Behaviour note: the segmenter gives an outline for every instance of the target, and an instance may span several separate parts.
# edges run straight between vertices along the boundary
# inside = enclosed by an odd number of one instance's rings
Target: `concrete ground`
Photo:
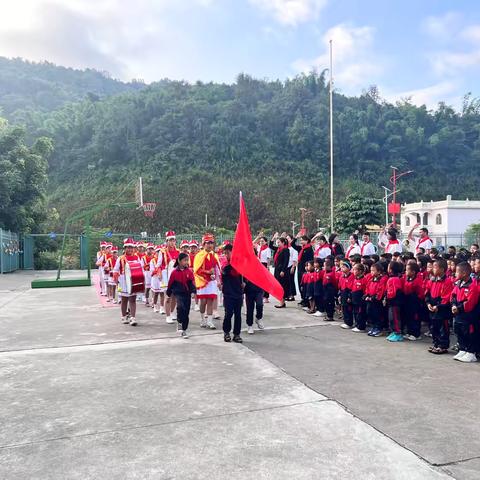
[[[198,313],[192,312],[191,338],[182,341],[162,316],[139,304],[138,327],[121,325],[118,307],[106,304],[93,287],[30,290],[29,283],[33,277],[46,274],[22,272],[0,276],[0,408],[2,424],[0,431],[0,479],[253,479],[480,479],[480,438],[478,434],[480,394],[480,364],[465,365],[451,360],[451,356],[436,357],[426,353],[426,342],[390,345],[383,339],[366,337],[310,317],[292,306],[282,311],[266,307],[266,331],[244,336],[244,345],[225,344],[220,331],[206,331],[198,327]]]

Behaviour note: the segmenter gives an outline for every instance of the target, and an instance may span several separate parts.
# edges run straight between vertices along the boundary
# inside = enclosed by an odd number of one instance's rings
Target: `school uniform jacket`
[[[377,301],[382,301],[385,295],[388,277],[385,275],[378,277],[371,277],[367,285],[365,293],[366,300]]]
[[[426,303],[438,307],[438,312],[431,312],[431,316],[435,319],[448,318],[450,315],[450,300],[453,289],[453,283],[445,274],[441,277],[432,277],[427,283],[425,298]]]
[[[479,302],[479,291],[478,286],[473,278],[469,278],[466,282],[458,280],[455,284],[451,296],[451,305],[456,307],[458,311],[455,315],[455,320],[457,321],[470,323],[473,319]]]
[[[389,306],[399,306],[403,303],[404,295],[403,289],[404,283],[403,278],[399,276],[392,276],[387,279],[386,295],[387,301]]]

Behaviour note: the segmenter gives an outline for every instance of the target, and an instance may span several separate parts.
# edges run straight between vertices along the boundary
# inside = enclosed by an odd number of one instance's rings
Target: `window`
[[[417,213],[416,216],[416,223],[419,224],[421,223],[421,218],[419,213]]]
[[[441,214],[437,214],[436,217],[436,225],[441,225],[442,223],[442,218]]]
[[[405,224],[408,228],[410,225],[410,218],[411,217],[407,216],[405,218]]]
[[[423,225],[429,225],[429,215],[428,213],[424,213],[423,216]]]

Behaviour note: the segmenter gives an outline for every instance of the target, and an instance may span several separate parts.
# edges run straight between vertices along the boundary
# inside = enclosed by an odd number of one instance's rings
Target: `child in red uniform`
[[[420,310],[424,303],[425,290],[424,287],[424,281],[417,263],[415,260],[411,260],[407,263],[404,284],[404,289],[405,299],[402,313],[407,327],[407,332],[404,338],[411,341],[414,341],[419,339],[421,332]]]
[[[189,266],[189,259],[188,254],[182,252],[179,255],[175,263],[175,267],[170,276],[167,289],[167,296],[170,297],[174,296],[176,300],[178,325],[177,330],[184,339],[188,338],[189,313],[191,304],[191,295],[196,292],[193,273]]]
[[[199,245],[197,241],[196,240],[192,240],[189,245],[189,266],[193,273],[193,269],[194,261],[195,257],[198,252]],[[194,311],[199,311],[199,303],[198,298],[196,294],[194,294],[194,303],[195,301]]]
[[[339,300],[342,310],[344,324],[341,324],[341,328],[345,329],[349,329],[353,328],[353,311],[351,301],[351,296],[352,282],[354,277],[351,271],[351,263],[347,260],[342,260],[341,265],[341,270],[342,274],[338,277]]]
[[[479,326],[478,312],[477,308],[479,300],[479,291],[477,283],[471,276],[472,270],[470,265],[466,262],[461,262],[456,267],[456,276],[457,280],[453,289],[451,297],[452,313],[454,317],[454,331],[457,336],[459,347],[459,352],[452,358],[465,363],[469,363],[478,362],[475,353],[477,348],[476,341],[477,333]]]
[[[431,329],[433,344],[428,351],[434,354],[447,354],[450,343],[449,336],[449,321],[451,314],[450,298],[453,288],[452,281],[446,276],[447,264],[444,259],[439,259],[433,262],[433,277],[427,282],[426,295],[426,301],[427,307],[430,313]]]
[[[314,260],[313,289],[313,293],[315,306],[316,312],[315,310],[314,316],[319,317],[325,317],[325,312],[323,296],[323,271],[321,265],[321,260],[318,259]]]
[[[313,261],[307,261],[305,265],[306,270],[302,277],[302,290],[304,293],[304,298],[309,302],[309,307],[305,307],[308,314],[314,314],[316,311],[314,295],[314,284],[315,280],[314,263]]]
[[[395,342],[403,341],[401,311],[404,303],[403,282],[403,264],[397,261],[393,260],[389,264],[388,269],[389,277],[387,281],[386,298],[388,309],[388,316],[391,333],[387,338],[388,341]]]
[[[377,262],[371,266],[371,277],[366,287],[365,296],[367,318],[371,326],[371,328],[368,333],[369,336],[379,337],[382,335],[383,321],[383,300],[386,291],[387,277],[384,273],[384,270],[381,262]]]
[[[352,302],[353,318],[355,326],[352,330],[354,332],[364,332],[366,328],[366,321],[364,296],[368,280],[364,273],[365,269],[363,264],[355,264],[352,270],[353,278],[354,276],[351,287],[351,298]]]
[[[324,305],[327,317],[326,317],[325,321],[334,321],[335,301],[337,295],[337,273],[334,269],[333,260],[327,257],[324,262],[324,266],[322,280]]]

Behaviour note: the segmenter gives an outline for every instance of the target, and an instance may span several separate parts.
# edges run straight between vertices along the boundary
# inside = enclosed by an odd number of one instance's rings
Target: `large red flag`
[[[256,285],[269,293],[280,301],[282,301],[284,295],[283,288],[267,268],[262,265],[254,252],[250,228],[242,194],[240,191],[240,214],[233,245],[231,260],[231,264],[238,272]]]

